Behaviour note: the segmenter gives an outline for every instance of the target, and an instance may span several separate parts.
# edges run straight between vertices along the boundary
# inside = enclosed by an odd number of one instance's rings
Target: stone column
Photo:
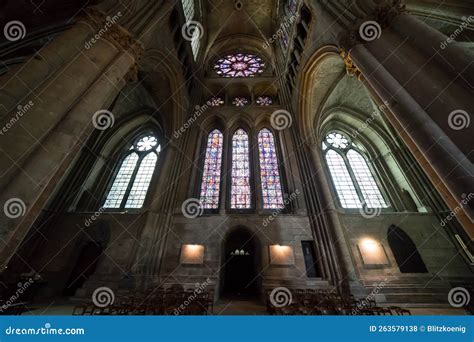
[[[109,17],[96,10],[91,10],[69,30],[45,47],[27,63],[1,77],[0,100],[7,110],[2,114],[2,133],[0,139],[0,202],[5,210],[0,216],[1,236],[0,262],[5,266],[48,201],[67,170],[78,154],[87,138],[95,128],[107,122],[93,119],[95,112],[108,108],[128,79],[136,70],[136,62],[142,51],[142,47],[129,32],[119,25],[119,17]],[[28,110],[18,116],[16,106],[29,103]],[[94,117],[109,120],[109,126],[113,121],[113,115],[107,114]]]
[[[364,78],[371,91],[383,101],[387,101],[397,124],[393,127],[400,127],[428,161],[431,167],[449,190],[453,200],[445,200],[452,208],[461,209],[472,221],[474,217],[473,203],[461,205],[467,194],[474,191],[472,177],[474,170],[469,154],[471,139],[467,127],[458,127],[459,120],[470,120],[468,110],[472,108],[473,67],[470,52],[454,44],[444,49],[438,48],[442,42],[443,35],[436,32],[405,12],[401,1],[394,1],[388,5],[384,5],[385,1],[379,1],[377,5],[368,0],[362,6],[359,1],[358,11],[349,8],[355,15],[352,19],[341,24],[347,32],[339,37],[344,59],[349,70]],[[370,25],[370,31],[363,31],[364,26]],[[467,225],[471,235],[474,236],[474,230]],[[449,71],[447,64],[452,65]],[[455,119],[455,115],[463,116]]]

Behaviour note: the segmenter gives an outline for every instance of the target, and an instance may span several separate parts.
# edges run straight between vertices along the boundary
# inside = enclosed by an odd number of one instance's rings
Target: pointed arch
[[[427,273],[428,271],[425,264],[422,259],[414,242],[402,229],[392,224],[388,229],[387,236],[388,242],[396,261],[401,273]]]
[[[203,171],[201,182],[200,199],[203,209],[219,209],[219,201],[221,180],[223,143],[223,133],[218,129],[214,129],[209,134],[207,140]]]
[[[273,133],[267,128],[262,128],[258,134],[258,140],[259,158],[263,208],[266,209],[275,209],[282,208],[284,205],[278,158],[277,154],[275,141]]]
[[[242,128],[238,128],[234,133],[232,137],[232,146],[231,183],[231,209],[250,209],[251,207],[250,165],[249,134]]]
[[[133,141],[129,150],[125,152],[125,156],[119,166],[113,181],[107,193],[105,201],[102,207],[108,209],[138,209],[142,207],[155,169],[158,156],[161,148],[155,135],[151,133],[142,134]]]

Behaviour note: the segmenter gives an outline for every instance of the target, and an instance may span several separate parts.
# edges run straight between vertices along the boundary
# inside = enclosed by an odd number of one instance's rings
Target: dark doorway
[[[390,225],[387,235],[389,244],[401,273],[428,273],[427,269],[412,239],[400,228],[394,225]]]
[[[69,296],[73,296],[77,289],[81,288],[84,283],[95,271],[99,260],[103,250],[102,246],[96,242],[90,241],[84,244],[80,252],[74,267],[64,290],[64,295]]]
[[[315,278],[320,277],[320,274],[317,263],[316,264],[316,259],[314,247],[314,241],[301,241],[303,253],[305,264],[306,270],[306,274],[308,278]]]
[[[251,297],[256,295],[258,287],[257,266],[257,262],[258,258],[256,254],[258,250],[255,241],[250,232],[244,229],[239,229],[229,234],[225,242],[225,249],[224,283],[223,290],[224,294],[230,296],[234,296]]]

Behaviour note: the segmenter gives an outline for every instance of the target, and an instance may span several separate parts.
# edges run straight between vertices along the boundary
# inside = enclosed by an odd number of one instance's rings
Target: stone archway
[[[221,280],[222,296],[233,298],[257,298],[259,294],[261,283],[259,274],[261,266],[260,244],[257,237],[250,231],[242,226],[231,231],[226,237],[223,242],[223,262],[221,270]]]

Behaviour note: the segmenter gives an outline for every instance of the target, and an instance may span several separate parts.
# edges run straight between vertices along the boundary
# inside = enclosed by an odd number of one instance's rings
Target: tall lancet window
[[[219,205],[219,200],[221,176],[222,153],[223,147],[223,135],[217,128],[209,133],[207,143],[204,164],[201,186],[200,199],[203,209],[218,209]]]
[[[129,150],[125,153],[117,173],[107,195],[103,208],[113,208],[122,209],[124,208],[137,209],[142,207],[154,172],[158,156],[161,148],[156,137],[151,134],[147,134],[138,138]]]
[[[194,20],[195,12],[195,7],[194,0],[182,0],[182,6],[186,21],[185,25],[187,26],[186,34],[191,35],[190,40],[194,59],[196,60],[199,51],[200,45],[200,41],[202,34],[202,27],[190,22]]]
[[[277,209],[283,207],[283,202],[282,189],[280,179],[279,168],[274,137],[271,131],[266,128],[263,128],[258,135],[259,157],[262,193],[263,201],[263,209]]]
[[[386,208],[388,205],[384,198],[374,177],[365,159],[345,135],[338,132],[332,132],[327,135],[323,144],[323,150],[325,150],[325,158],[341,205],[345,208],[360,208],[364,207],[371,208]]]
[[[249,153],[249,138],[247,133],[242,129],[238,129],[234,134],[232,138],[232,159],[231,182],[231,209],[249,209],[251,206],[250,172]]]

